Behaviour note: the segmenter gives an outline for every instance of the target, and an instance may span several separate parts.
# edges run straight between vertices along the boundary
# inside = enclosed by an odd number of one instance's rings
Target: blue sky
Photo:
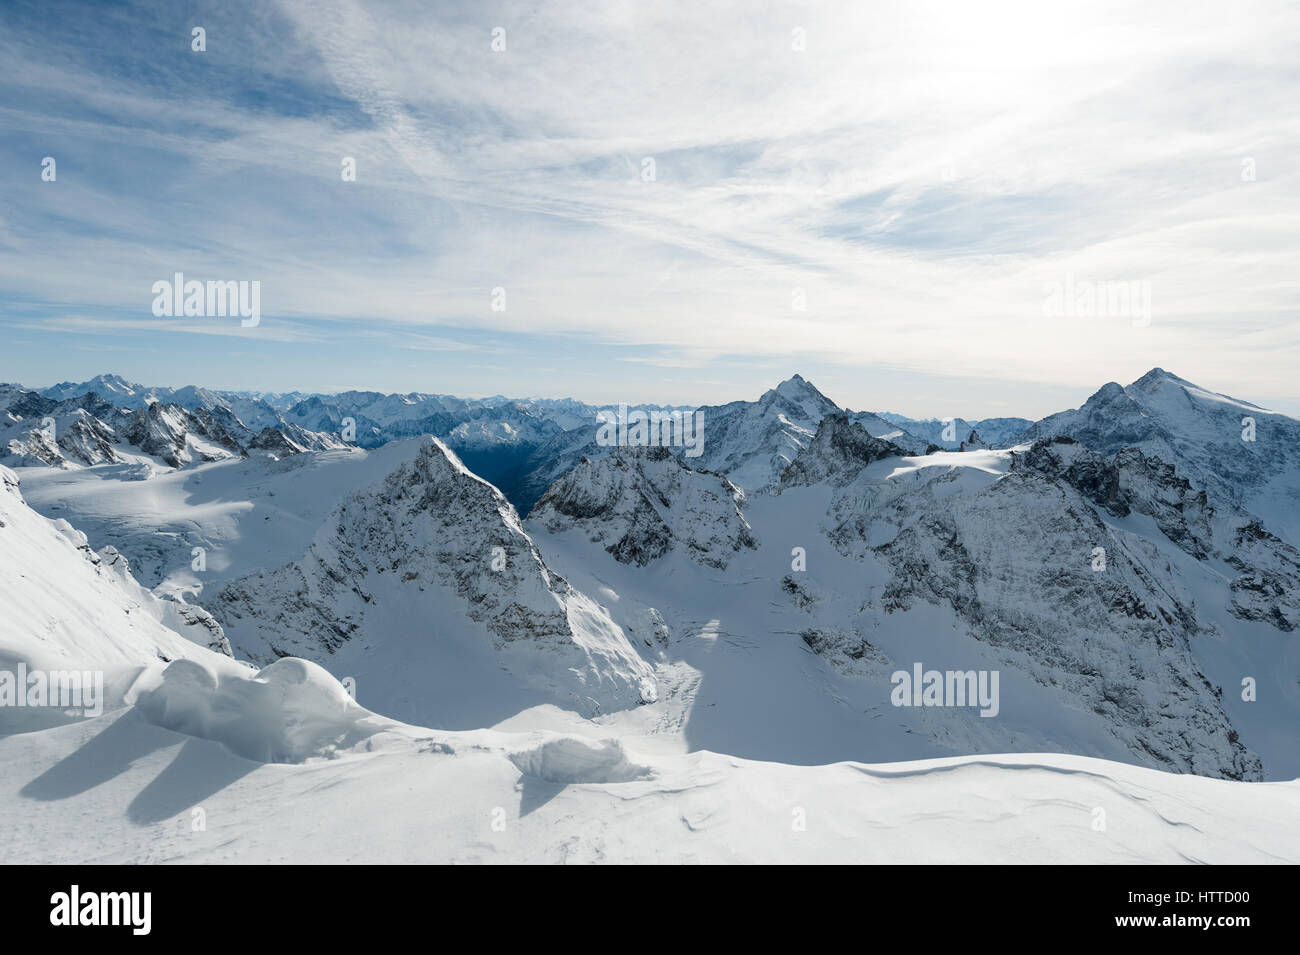
[[[112,371],[149,384],[278,390],[369,389],[691,403],[750,398],[797,371],[843,405],[921,415],[1040,415],[1078,404],[1107,380],[1130,381],[1157,364],[1209,388],[1300,414],[1300,226],[1299,9],[1286,3],[938,3],[370,3],[315,1],[244,4],[6,2],[0,18],[0,379],[40,385]],[[224,318],[155,318],[151,285],[178,272],[197,279],[260,281],[263,319],[255,329]],[[1049,287],[1144,283],[1150,314],[1052,314],[1045,306]],[[342,181],[342,158],[356,159],[356,182]],[[56,181],[41,181],[43,158],[56,159]],[[205,29],[206,51],[191,50],[192,28]],[[492,289],[506,289],[505,311],[492,310]],[[491,49],[495,27],[505,28],[505,50]]]

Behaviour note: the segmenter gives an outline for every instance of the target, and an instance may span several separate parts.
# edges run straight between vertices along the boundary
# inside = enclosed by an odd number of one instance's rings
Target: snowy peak
[[[323,525],[305,556],[291,564],[238,579],[221,590],[210,607],[226,625],[235,645],[261,663],[289,654],[319,662],[343,677],[358,667],[410,707],[412,719],[457,719],[450,714],[473,704],[473,680],[492,681],[503,667],[528,685],[589,715],[633,705],[655,697],[653,674],[603,608],[551,571],[522,527],[513,507],[495,487],[473,474],[443,442],[432,437],[382,481],[345,499]],[[439,679],[460,681],[449,693],[468,695],[459,710],[440,696]]]
[[[1179,474],[1210,493],[1211,498],[1246,508],[1272,530],[1293,544],[1300,543],[1300,421],[1201,387],[1157,367],[1126,387],[1111,382],[1099,389],[1081,408],[1052,415],[1027,428],[1021,440],[1065,435],[1074,438],[1093,450],[1109,456],[1130,445],[1175,467]]]
[[[753,406],[759,417],[782,417],[790,423],[812,431],[824,416],[842,410],[812,384],[796,374],[763,394]]]
[[[806,486],[824,481],[840,486],[852,482],[862,469],[876,460],[905,454],[904,450],[890,442],[872,436],[859,424],[843,413],[829,414],[823,419],[809,445],[789,466],[782,474],[780,480],[782,487]]]
[[[552,485],[532,510],[528,522],[540,524],[553,534],[574,530],[597,542],[620,563],[645,566],[675,550],[704,565],[722,570],[739,550],[756,547],[749,525],[741,512],[744,493],[721,474],[692,469],[664,448],[622,448],[599,460],[582,459],[578,467]]]
[[[837,406],[814,386],[800,375],[796,374],[763,394],[759,400],[760,404],[771,404],[781,402],[797,409],[805,416],[816,417],[839,410]]]
[[[796,375],[763,394],[756,402],[734,402],[726,405],[700,408],[704,424],[702,455],[691,463],[696,467],[724,474],[734,483],[748,491],[774,490],[785,467],[803,450],[825,416],[841,410],[801,376]]]
[[[87,394],[94,393],[107,400],[125,401],[142,396],[145,392],[144,386],[128,382],[120,376],[110,373],[104,373],[82,383],[64,382],[43,390],[42,395],[59,401]]]
[[[1199,387],[1191,382],[1159,367],[1153,368],[1129,385],[1129,389],[1145,393],[1154,393],[1168,386],[1181,387],[1201,391]]]

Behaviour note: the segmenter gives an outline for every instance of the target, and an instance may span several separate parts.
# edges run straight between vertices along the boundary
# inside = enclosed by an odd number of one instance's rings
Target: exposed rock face
[[[171,467],[182,468],[193,460],[186,441],[188,431],[184,409],[174,406],[169,407],[158,403],[153,403],[138,412],[124,431],[124,438],[144,451],[160,458]]]
[[[736,552],[756,546],[749,525],[741,512],[745,494],[722,475],[692,469],[664,448],[620,448],[596,462],[585,458],[572,472],[552,485],[529,516],[553,534],[577,529],[622,563],[644,566],[676,549],[706,566],[723,569]]]
[[[1093,504],[1120,519],[1134,513],[1150,517],[1163,536],[1200,562],[1219,560],[1239,573],[1230,584],[1232,596],[1227,608],[1240,619],[1265,621],[1287,633],[1300,624],[1300,552],[1267,531],[1257,519],[1226,501],[1215,511],[1205,491],[1195,489],[1187,479],[1178,475],[1173,467],[1132,447],[1122,449],[1109,460],[1066,437],[1037,440],[1023,456],[1016,456],[1014,468],[1028,468],[1064,480]]]
[[[249,444],[250,449],[270,452],[274,456],[278,458],[290,456],[307,452],[306,448],[289,438],[282,430],[268,426],[261,431]]]
[[[1193,601],[1151,546],[1116,535],[1073,490],[1043,476],[1016,472],[970,498],[954,496],[922,506],[895,539],[875,550],[893,569],[894,579],[883,599],[887,608],[906,608],[916,599],[947,603],[970,625],[972,635],[1005,651],[1008,658],[1046,685],[1064,688],[1075,705],[1086,705],[1112,722],[1115,734],[1169,768],[1235,778],[1262,778],[1260,760],[1242,747],[1216,696],[1188,649],[1202,631]],[[1088,559],[1098,546],[1106,549],[1105,571],[1095,571]]]
[[[1063,435],[1075,438],[1090,449],[1109,456],[1131,446],[1174,467],[1178,474],[1209,494],[1211,502],[1223,501],[1246,509],[1292,546],[1300,546],[1300,421],[1197,386],[1157,367],[1127,387],[1111,382],[1101,388],[1081,408],[1052,415],[1033,424],[1021,435],[1024,441]]]
[[[70,427],[64,427],[58,437],[58,445],[65,457],[87,465],[116,462],[120,459],[113,445],[114,437],[112,430],[91,414],[83,412],[75,418]]]
[[[6,446],[6,459],[15,466],[60,466],[64,460],[62,450],[46,429],[33,429],[20,439],[11,439]]]
[[[158,457],[171,467],[182,468],[194,461],[196,456],[202,460],[216,460],[226,457],[244,457],[247,452],[224,425],[212,414],[202,409],[190,411],[177,405],[165,405],[155,402],[138,411],[122,431],[124,439],[147,453]],[[208,447],[196,447],[190,439],[191,434],[208,440]]]
[[[1205,497],[1165,463],[1128,448],[1108,460],[1068,438],[1037,442],[1023,454],[1002,453],[1009,463],[1003,476],[962,474],[955,467],[922,467],[905,480],[880,483],[862,473],[874,456],[825,450],[835,442],[816,440],[787,473],[836,488],[826,530],[834,546],[846,555],[883,561],[891,573],[879,603],[886,614],[909,609],[922,602],[949,607],[967,625],[970,636],[996,649],[1006,666],[1016,667],[1061,695],[1063,703],[1103,716],[1111,730],[1141,761],[1178,770],[1238,779],[1262,779],[1261,760],[1244,747],[1192,651],[1192,643],[1212,636],[1214,628],[1199,612],[1189,583],[1161,552],[1159,540],[1164,538],[1206,566],[1206,577],[1215,578],[1214,560],[1254,561],[1268,570],[1239,576],[1229,589],[1219,585],[1229,611],[1244,618],[1268,620],[1286,630],[1294,612],[1293,594],[1300,591],[1297,557],[1283,542],[1262,536],[1245,514],[1216,515]],[[861,671],[872,662],[871,644],[830,619],[818,626],[820,598],[808,585],[791,581],[788,591],[813,619],[804,642],[845,672]],[[1151,518],[1155,540],[1119,528],[1113,522],[1133,514]],[[1254,540],[1259,549],[1244,557],[1241,538]],[[843,428],[831,419],[822,430]],[[1236,535],[1229,552],[1224,535]]]
[[[193,407],[158,401],[115,378],[99,377],[118,389],[113,398],[139,405],[133,411],[101,399],[96,393],[75,391],[75,385],[56,386],[53,393],[74,392],[60,401],[11,386],[0,386],[0,443],[6,460],[17,466],[77,467],[126,461],[131,447],[160,459],[167,467],[182,468],[208,461],[247,457],[250,450],[270,453],[277,457],[296,453],[343,448],[348,445],[334,435],[311,432],[280,419],[271,409],[249,402],[250,412],[264,419],[268,414],[278,422],[254,433],[232,410],[228,401],[201,389],[181,389],[192,393]]]
[[[823,419],[806,450],[789,465],[781,475],[780,482],[783,487],[805,486],[825,481],[839,487],[853,480],[864,466],[883,458],[905,454],[904,450],[889,442],[874,437],[844,414],[832,414]]]
[[[431,438],[414,459],[401,465],[379,484],[350,496],[332,514],[302,559],[275,570],[258,572],[230,583],[208,605],[238,638],[238,648],[259,662],[291,654],[324,663],[348,643],[363,636],[373,644],[437,639],[415,621],[446,616],[437,610],[450,599],[481,639],[490,640],[507,670],[515,660],[534,661],[540,652],[549,662],[544,668],[530,662],[518,675],[591,713],[654,699],[653,674],[602,608],[549,569],[521,525],[515,511],[498,490],[472,474],[442,442]],[[413,623],[411,631],[377,632],[371,620],[391,599],[401,601],[403,615]]]

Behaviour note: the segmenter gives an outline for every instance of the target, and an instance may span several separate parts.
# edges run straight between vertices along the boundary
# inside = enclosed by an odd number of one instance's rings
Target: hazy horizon
[[[350,386],[327,390],[270,387],[252,388],[225,387],[201,381],[167,382],[141,379],[114,371],[103,371],[95,374],[48,382],[33,383],[0,378],[0,384],[18,384],[37,391],[42,391],[61,384],[81,384],[100,376],[116,376],[135,386],[178,389],[188,386],[202,387],[210,391],[251,394],[294,394],[330,396],[352,391],[405,395],[414,394],[439,395],[471,400],[502,398],[509,400],[568,399],[599,407],[616,405],[620,403],[685,407],[726,404],[733,401],[754,401],[767,391],[798,375],[839,406],[850,411],[900,415],[918,420],[940,420],[951,416],[972,420],[1006,417],[1016,417],[1037,420],[1057,412],[1078,408],[1106,383],[1102,383],[1075,402],[1039,414],[1027,415],[1013,412],[986,414],[971,413],[959,407],[948,408],[942,413],[916,413],[894,406],[860,407],[840,400],[808,375],[793,371],[783,379],[765,384],[753,393],[709,401],[682,401],[669,396],[631,399],[591,400],[576,394],[520,393],[497,392],[468,394],[424,389],[390,389],[378,387]],[[1248,396],[1228,395],[1233,398],[1255,404]],[[1191,382],[1213,392],[1218,390],[1201,382]],[[1142,376],[1116,383],[1127,386]],[[1277,411],[1281,410],[1260,405],[1266,410]],[[1162,369],[1176,376],[1170,369]]]

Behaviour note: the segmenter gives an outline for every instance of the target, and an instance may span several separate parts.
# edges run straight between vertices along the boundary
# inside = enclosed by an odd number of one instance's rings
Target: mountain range
[[[112,376],[42,390],[0,385],[7,455],[0,467],[0,670],[75,667],[104,673],[107,708],[157,731],[202,738],[247,761],[301,763],[379,751],[486,746],[538,786],[623,785],[664,775],[670,754],[717,753],[763,766],[811,767],[1036,755],[1041,760],[1091,759],[1105,775],[1124,764],[1245,784],[1300,776],[1295,727],[1300,724],[1299,422],[1155,369],[1130,385],[1106,384],[1079,408],[1037,420],[920,421],[841,408],[797,374],[754,399],[712,407],[642,406],[631,411],[700,414],[699,446],[606,440],[595,408],[575,401],[349,393],[335,396],[144,388]],[[0,708],[0,759],[6,734],[71,734],[85,717],[58,710]],[[994,695],[953,699],[919,688],[929,672]],[[517,732],[541,748],[518,750]],[[919,686],[901,694],[900,673]]]
[[[212,621],[209,645],[259,667],[293,656],[354,679],[372,709],[420,725],[471,728],[547,702],[590,717],[641,707],[655,708],[690,746],[799,763],[996,751],[1064,751],[1231,779],[1275,778],[1300,769],[1282,726],[1300,716],[1291,635],[1300,621],[1300,565],[1294,520],[1300,480],[1292,439],[1300,423],[1154,370],[1127,387],[1108,383],[1080,408],[1035,422],[946,420],[943,430],[970,429],[951,450],[931,440],[935,424],[842,409],[797,374],[754,400],[700,409],[704,437],[697,456],[672,446],[610,446],[600,441],[595,408],[569,400],[461,399],[430,395],[238,395],[197,388],[144,388],[110,375],[41,391],[0,385],[12,472],[35,509],[80,530],[109,566],[124,565],[170,610]],[[889,676],[925,660],[1001,673],[1002,703],[995,721],[968,710],[900,709],[890,703]],[[474,470],[473,454],[507,477],[500,486]],[[1270,684],[1253,702],[1240,699],[1243,679]],[[781,732],[754,732],[778,713]]]

